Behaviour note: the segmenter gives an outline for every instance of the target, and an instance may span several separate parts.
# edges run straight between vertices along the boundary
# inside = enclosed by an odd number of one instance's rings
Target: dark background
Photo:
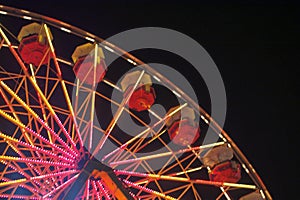
[[[81,3],[65,2],[60,4],[56,1],[0,1],[0,4],[21,8],[61,20],[90,32],[102,38],[106,38],[122,31],[139,27],[150,26],[170,28],[184,33],[199,42],[210,55],[218,67],[224,81],[227,97],[227,115],[224,128],[246,156],[262,178],[274,199],[290,199],[289,196],[296,192],[298,174],[295,162],[298,157],[297,141],[296,137],[299,133],[298,121],[299,101],[297,94],[299,84],[298,80],[300,23],[299,19],[299,4],[285,1],[259,2],[229,3],[218,2],[210,3],[194,3],[186,1],[179,3],[165,1],[161,3],[146,1],[142,4],[137,1],[125,2],[110,1],[111,3],[99,1],[78,1]],[[191,76],[190,80],[196,82],[196,78]]]

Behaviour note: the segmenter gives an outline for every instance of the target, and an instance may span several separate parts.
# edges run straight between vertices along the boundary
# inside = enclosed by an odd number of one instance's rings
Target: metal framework
[[[228,135],[210,116],[210,115],[181,90],[171,82],[142,61],[112,44],[92,34],[58,20],[27,11],[0,5],[0,118],[0,199],[59,199],[68,195],[68,191],[73,185],[76,190],[76,199],[203,199],[238,199],[248,194],[257,193],[261,199],[272,199],[263,182],[247,159]],[[135,113],[125,106],[130,97],[113,99],[106,91],[116,90],[118,98],[124,94],[112,77],[105,77],[101,83],[102,88],[98,89],[96,85],[87,85],[79,80],[73,81],[71,74],[74,63],[67,57],[62,56],[57,53],[61,45],[51,40],[49,29],[51,28],[53,37],[72,38],[73,43],[69,49],[84,42],[94,43],[102,47],[106,54],[114,54],[121,57],[124,63],[134,69],[138,66],[141,72],[131,92],[137,87],[143,74],[148,73],[156,80],[170,88],[181,102],[177,112],[188,106],[194,109],[203,126],[211,127],[220,138],[215,143],[207,144],[196,143],[192,145],[171,147],[166,139],[167,131],[165,125],[165,119],[172,116],[175,112],[162,115],[150,109],[149,114],[154,119],[151,124],[147,123]],[[209,167],[205,166],[201,160],[201,153],[206,150],[221,145],[226,145],[234,151],[234,158],[242,167],[242,179],[236,183],[213,181],[208,178]],[[23,26],[33,21],[40,23],[45,32],[49,48],[43,57],[48,63],[35,66],[24,63],[18,52],[17,32]],[[133,129],[130,137],[118,128],[119,123],[126,120],[126,113],[141,124],[139,131]],[[110,115],[106,113],[105,107],[110,107],[117,111]],[[115,148],[107,153],[106,149],[108,144],[114,144]],[[154,148],[161,148],[163,151],[148,151]],[[89,160],[96,160],[93,165],[88,165]],[[79,179],[85,172],[85,178]],[[162,166],[157,169],[157,162]],[[105,124],[100,126],[97,121]],[[92,167],[89,172],[87,166]],[[20,25],[18,29],[13,26]]]

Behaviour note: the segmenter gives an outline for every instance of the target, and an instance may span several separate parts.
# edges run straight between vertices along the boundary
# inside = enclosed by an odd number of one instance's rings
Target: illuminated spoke
[[[129,181],[123,181],[132,187],[136,188],[151,194],[154,196],[162,197],[163,198],[169,200],[176,200],[176,198],[174,198],[168,195],[166,195],[162,193],[146,188],[141,186]]]
[[[57,74],[61,84],[65,98],[68,108],[72,117],[73,122],[75,131],[79,140],[81,147],[83,146],[82,140],[79,131],[77,123],[76,118],[72,105],[70,97],[68,93],[67,88],[65,82],[62,77],[62,73],[59,65],[58,62],[53,45],[51,40],[49,30],[46,24],[44,24],[44,29],[46,33],[48,44],[49,42],[51,54],[54,61],[55,66],[57,71]],[[72,141],[72,140],[70,137],[69,139]],[[69,135],[68,133],[67,135]]]
[[[93,153],[94,156],[102,147],[109,136],[111,132],[116,124],[124,109],[125,105],[129,100],[133,92],[137,87],[144,73],[144,71],[142,71],[139,76],[135,84],[131,90],[130,91],[127,97],[123,99],[123,100],[115,114],[111,122],[108,126],[105,132],[105,135],[101,140],[95,149]]]

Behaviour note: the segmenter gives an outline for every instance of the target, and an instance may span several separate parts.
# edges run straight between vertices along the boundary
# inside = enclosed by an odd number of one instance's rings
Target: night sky
[[[295,4],[276,1],[272,3],[248,3],[230,4],[220,3],[212,4],[172,3],[166,1],[160,4],[146,1],[142,4],[137,2],[125,3],[104,3],[100,1],[80,1],[83,3],[62,4],[52,1],[1,1],[0,4],[18,7],[61,20],[90,32],[104,39],[125,30],[134,28],[151,26],[169,28],[179,31],[191,37],[204,47],[216,64],[224,81],[227,97],[227,115],[224,128],[249,160],[262,178],[274,199],[287,199],[288,193],[293,193],[292,189],[298,177],[293,164],[299,155],[292,156],[298,151],[295,144],[297,135],[300,131],[297,125],[299,109],[299,100],[297,95],[299,83],[298,79],[300,23],[300,4]],[[196,78],[191,75],[190,79],[192,83],[196,83]],[[149,57],[145,56],[146,61],[151,61]]]

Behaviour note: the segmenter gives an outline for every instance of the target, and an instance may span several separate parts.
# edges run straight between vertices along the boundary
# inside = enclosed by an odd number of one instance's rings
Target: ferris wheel
[[[232,199],[247,200],[272,199],[271,195],[253,167],[231,138],[205,110],[170,80],[147,64],[113,44],[81,29],[58,20],[29,11],[0,5],[0,199],[116,199],[120,200],[133,199]],[[217,139],[211,143],[203,142],[207,129],[213,130]],[[162,112],[154,105],[162,99],[168,99],[163,101],[167,112]],[[115,61],[109,61],[111,56],[115,56]]]

